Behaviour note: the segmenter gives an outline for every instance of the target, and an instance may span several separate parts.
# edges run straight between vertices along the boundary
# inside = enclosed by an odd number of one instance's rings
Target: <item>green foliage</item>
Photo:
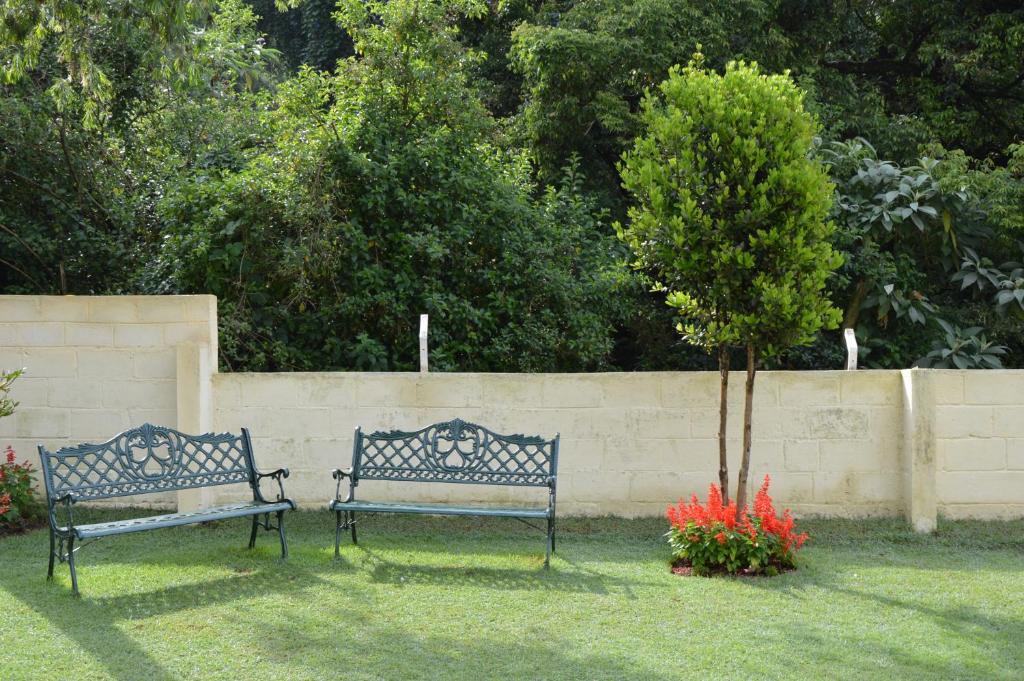
[[[982,158],[1002,151],[1024,128],[1024,8],[1017,0],[965,3],[954,0],[907,0],[885,4],[872,0],[825,0],[804,6],[803,17],[795,18],[788,33],[799,53],[792,67],[813,84],[825,126],[832,136],[843,139],[859,135],[875,140],[883,154],[901,161],[916,157],[919,145],[934,140]]]
[[[936,308],[921,292],[911,287],[917,282],[914,274],[929,264],[925,258],[931,258],[933,266],[952,266],[958,247],[958,236],[955,224],[969,208],[969,196],[963,188],[944,192],[934,172],[939,162],[925,156],[918,165],[903,167],[891,161],[878,160],[875,150],[866,140],[858,139],[845,143],[832,143],[820,151],[836,182],[836,200],[833,215],[838,227],[838,245],[847,255],[841,277],[850,287],[841,298],[848,301],[843,326],[856,327],[862,310],[873,309],[876,325],[886,327],[893,315],[921,325]]]
[[[776,33],[770,26],[766,3],[759,0],[700,2],[665,0],[591,0],[580,2],[553,3],[537,13],[535,23],[524,23],[513,31],[509,63],[523,80],[524,95],[523,130],[536,156],[541,178],[554,176],[571,155],[580,156],[605,204],[617,208],[621,202],[617,190],[619,184],[615,164],[641,128],[638,106],[644,92],[663,81],[670,67],[687,59],[701,44],[712,65],[721,66],[731,57],[759,57],[762,45],[775,41]]]
[[[987,340],[981,327],[962,329],[938,318],[937,323],[943,331],[942,339],[934,342],[932,351],[918,361],[918,366],[947,369],[999,369],[1003,368],[1000,356],[1005,355],[1007,348]]]
[[[217,293],[226,319],[221,340],[227,366],[234,368],[353,368],[396,370],[415,368],[418,356],[415,327],[419,313],[431,313],[431,365],[439,369],[549,371],[607,367],[620,305],[616,295],[622,275],[604,215],[581,195],[579,170],[571,163],[559,184],[536,193],[524,153],[497,146],[495,125],[467,81],[465,66],[477,59],[455,40],[455,16],[449,2],[340,3],[338,15],[359,51],[333,76],[307,69],[281,86],[255,127],[240,126],[237,133],[257,140],[233,162],[196,170],[173,184],[156,209],[167,228],[160,273],[172,279],[175,290]],[[227,139],[217,145],[224,154],[236,145]],[[476,3],[455,9],[477,11]]]
[[[770,356],[787,347],[810,343],[821,328],[834,326],[840,317],[823,292],[828,274],[842,262],[829,243],[832,227],[825,219],[830,206],[831,187],[822,168],[807,157],[814,131],[813,121],[802,109],[802,94],[786,76],[766,76],[754,65],[730,62],[723,76],[704,70],[698,61],[683,69],[674,68],[659,89],[662,97],[648,96],[642,108],[647,132],[623,158],[623,185],[637,197],[638,205],[630,209],[628,226],[619,226],[621,236],[637,255],[637,266],[652,270],[685,320],[681,327],[690,343],[709,349],[725,345],[752,345]]]
[[[113,8],[109,3],[92,0],[49,0],[42,2],[27,0],[9,0],[4,2],[0,19],[0,54],[4,55],[2,74],[5,83],[17,82],[39,68],[52,53],[64,74],[53,73],[50,91],[62,111],[81,102],[87,122],[97,125],[106,105],[114,96],[114,83],[101,55],[109,41],[130,39],[136,31],[145,31],[155,38],[138,57],[155,69],[169,56],[172,61],[181,59],[181,52],[172,56],[164,50],[179,49],[192,40],[192,26],[211,9],[211,2],[191,0],[120,2]]]
[[[555,172],[572,152],[580,155],[604,204],[615,207],[621,203],[613,166],[638,131],[638,105],[645,90],[664,79],[671,65],[684,62],[700,42],[714,68],[731,59],[756,60],[771,70],[790,69],[808,96],[808,108],[820,117],[828,138],[845,139],[860,135],[874,141],[883,155],[904,162],[918,157],[920,146],[935,140],[981,157],[1001,153],[1024,129],[1024,80],[1020,57],[1024,43],[1024,10],[1013,0],[977,3],[914,0],[880,5],[876,0],[814,0],[784,3],[756,0],[737,2],[682,2],[663,0],[582,0],[544,3],[512,34],[511,73],[490,72],[492,87],[502,89],[523,80],[521,126],[544,174]]]
[[[0,534],[26,529],[43,518],[43,507],[37,495],[32,475],[32,465],[28,462],[17,463],[14,450],[8,445],[0,462]]]
[[[1024,265],[1014,261],[1007,261],[996,267],[989,258],[980,256],[974,249],[964,248],[963,260],[960,268],[953,276],[952,281],[961,283],[961,289],[975,289],[982,293],[990,287],[996,290],[991,301],[1002,314],[1011,309],[1019,313],[1024,311]]]
[[[844,326],[856,328],[864,359],[869,366],[900,367],[929,352],[929,334],[920,332],[928,320],[940,317],[974,327],[986,315],[972,301],[987,301],[998,314],[1019,313],[1024,296],[1024,278],[1021,266],[1011,260],[996,267],[991,258],[1020,250],[1013,232],[1003,221],[1015,212],[1000,200],[1016,191],[1011,170],[1005,167],[974,162],[962,152],[948,152],[936,144],[914,165],[904,166],[879,158],[873,147],[862,139],[826,145],[819,151],[838,187],[833,217],[838,226],[836,245],[845,255],[845,264],[833,284],[833,296],[845,306]]]
[[[378,333],[364,303],[337,317],[346,296],[415,317],[427,304],[394,305],[398,295],[429,295],[431,309],[470,318],[475,330],[446,346],[451,366],[671,369],[711,368],[711,359],[671,330],[677,316],[643,274],[621,272],[625,249],[609,241],[609,219],[624,221],[626,200],[615,165],[643,127],[642,97],[702,43],[708,64],[718,69],[731,59],[755,59],[772,72],[790,68],[830,140],[862,136],[875,144],[823,145],[820,155],[840,193],[833,245],[846,259],[826,292],[845,309],[870,366],[907,366],[930,351],[932,320],[939,317],[960,328],[978,326],[1007,346],[1006,366],[1024,364],[1024,279],[1017,270],[1024,233],[1024,73],[1021,66],[1024,8],[1010,0],[979,3],[855,0],[677,2],[666,0],[523,0],[402,3],[267,0],[87,2],[9,0],[0,5],[0,289],[6,293],[121,293],[216,289],[222,296],[223,348],[231,366],[387,368],[414,362],[413,332],[396,322]],[[421,284],[444,250],[462,248],[469,237],[474,248],[539,253],[495,268],[487,282],[453,277],[440,287]],[[366,263],[339,250],[358,248],[338,225],[352,225],[359,238],[403,259],[406,277],[377,275],[369,289],[356,275]],[[826,331],[815,343],[767,359],[773,366],[830,368],[842,362],[840,336]],[[478,337],[512,351],[485,357],[473,348]],[[384,182],[364,198],[352,182]],[[338,333],[333,325],[352,317],[362,324]],[[289,75],[303,63],[326,75]],[[459,188],[442,208],[443,181]],[[554,317],[534,312],[553,299]],[[398,270],[394,262],[373,262],[374,268]],[[485,177],[471,181],[474,164]]]
[[[243,68],[253,58],[216,50],[225,46],[213,35],[214,48],[210,47],[211,37],[206,30],[215,14],[239,15],[251,11],[238,0],[120,0],[114,3],[95,0],[6,0],[0,9],[0,82],[11,84],[45,75],[49,91],[60,113],[77,112],[88,128],[102,127],[118,97],[125,65],[176,86],[195,87],[208,74],[201,59],[219,57],[234,61],[233,66]],[[262,44],[249,46],[259,61]],[[278,9],[287,7],[289,0],[277,0]],[[247,80],[256,71],[246,71]]]
[[[134,238],[125,189],[132,185],[122,163],[122,148],[82,125],[78,116],[61,114],[47,95],[20,87],[4,89],[9,96],[0,97],[0,278],[0,286],[7,293],[86,293],[109,289],[127,277],[128,251]]]
[[[11,416],[19,403],[9,397],[12,386],[15,380],[22,375],[23,370],[12,370],[0,369],[0,418]]]
[[[6,532],[22,530],[42,518],[42,507],[35,493],[32,476],[32,466],[29,462],[17,463],[15,453],[11,447],[7,446],[0,463],[0,536]],[[22,375],[23,370],[0,370],[0,418],[11,416],[19,404],[9,396],[14,381]]]
[[[168,80],[155,79],[136,62],[145,50],[144,37],[136,33],[122,45],[120,53],[102,52],[106,71],[119,74],[102,127],[86,125],[82,114],[87,100],[78,98],[61,108],[48,93],[48,84],[61,70],[55,62],[40,63],[34,76],[0,88],[0,209],[0,289],[8,293],[108,293],[134,290],[133,281],[144,270],[149,245],[159,238],[151,210],[153,195],[161,193],[164,180],[184,166],[161,163],[158,158],[167,145],[184,141],[194,150],[205,131],[194,126],[197,111],[210,118],[222,117],[221,99],[233,98],[238,91],[267,85],[275,53],[264,49],[254,28],[255,16],[237,0],[225,0],[204,33],[191,64],[194,82],[190,85],[171,73]],[[155,118],[180,124],[160,126],[159,135],[147,137]]]

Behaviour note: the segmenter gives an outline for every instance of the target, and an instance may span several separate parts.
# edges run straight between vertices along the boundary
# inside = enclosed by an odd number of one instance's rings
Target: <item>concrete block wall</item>
[[[1003,518],[1024,516],[1024,371],[945,371],[935,378],[935,434],[937,447],[936,487],[940,514],[957,518]]]
[[[0,368],[27,368],[12,394],[21,404],[14,417],[0,419],[0,445],[13,444],[20,456],[34,460],[36,443],[53,448],[85,441],[101,441],[148,420],[191,432],[252,430],[257,461],[264,468],[287,466],[293,471],[286,490],[305,507],[321,508],[335,491],[329,469],[349,465],[354,427],[415,429],[456,416],[504,432],[562,436],[559,493],[560,511],[573,514],[655,515],[683,495],[702,494],[717,476],[718,380],[717,373],[519,374],[388,374],[360,373],[218,374],[216,300],[212,296],[96,297],[0,296]],[[799,513],[838,516],[907,515],[921,531],[934,528],[936,515],[988,518],[1024,517],[1024,371],[905,371],[760,372],[756,388],[751,485],[771,472],[773,497]],[[359,493],[384,499],[507,503],[521,498],[524,490],[365,482]],[[191,509],[248,494],[243,485],[120,501]],[[733,486],[740,452],[743,376],[731,378],[730,440]]]
[[[188,342],[216,348],[216,298],[212,296],[0,296],[0,368],[25,368],[25,374],[17,380],[11,397],[21,403],[12,417],[0,419],[0,445],[12,444],[19,456],[37,462],[37,444],[52,449],[85,441],[104,441],[127,428],[146,422],[175,425],[177,421],[177,345]],[[166,494],[121,501],[162,506],[176,505],[176,494]]]
[[[415,429],[456,416],[504,433],[561,434],[559,505],[568,514],[656,515],[669,503],[692,493],[704,494],[717,475],[718,383],[717,373],[670,373],[510,375],[502,374],[375,374],[369,373],[219,374],[214,376],[215,430],[236,430],[243,425],[251,428],[257,460],[266,467],[291,466],[288,490],[301,503],[323,506],[335,489],[329,470],[350,464],[354,429]],[[899,372],[836,372],[762,372],[756,386],[752,479],[758,484],[770,472],[774,496],[798,512],[828,515],[896,515],[904,510],[901,482],[902,409]],[[508,503],[523,491],[499,488],[366,482],[359,492],[379,499]],[[742,418],[742,376],[732,378],[730,423],[733,481],[738,464]]]

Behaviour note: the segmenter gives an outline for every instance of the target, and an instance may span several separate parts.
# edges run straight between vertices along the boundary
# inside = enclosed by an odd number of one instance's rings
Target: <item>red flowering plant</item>
[[[745,507],[738,512],[735,500],[725,505],[718,485],[710,485],[706,507],[701,505],[695,494],[688,505],[682,498],[677,507],[670,506],[666,512],[671,525],[667,535],[677,563],[691,566],[695,574],[705,575],[719,572],[757,574],[776,574],[782,570],[795,568],[795,555],[807,539],[807,533],[795,533],[793,518],[787,508],[779,518],[768,493],[770,478],[767,474],[755,498],[752,513]]]
[[[32,478],[32,464],[28,462],[17,463],[15,453],[12,447],[8,446],[0,463],[0,533],[23,530],[40,521],[43,516],[42,505],[37,497]]]

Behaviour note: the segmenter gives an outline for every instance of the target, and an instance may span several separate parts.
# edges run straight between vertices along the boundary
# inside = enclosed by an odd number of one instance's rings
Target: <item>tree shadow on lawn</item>
[[[384,559],[373,547],[351,547],[369,557],[364,566],[334,559],[330,538],[308,520],[292,537],[290,562],[278,561],[276,537],[263,534],[255,552],[244,548],[248,528],[241,523],[179,528],[106,539],[78,553],[81,599],[71,597],[68,566],[58,564],[53,584],[45,581],[47,538],[44,530],[6,542],[14,569],[0,571],[0,588],[42,617],[114,679],[164,681],[177,677],[149,651],[149,646],[130,635],[130,621],[270,596],[316,601],[310,593],[322,588],[341,596],[318,600],[321,617],[342,619],[357,626],[370,612],[386,612],[386,607],[365,609],[366,599],[377,599],[374,593],[349,582],[340,591],[336,577],[340,573],[363,574],[367,582],[398,586],[408,583],[445,587],[471,584],[484,589],[605,593],[627,593],[637,582],[612,578],[558,557],[551,571],[541,569],[542,555],[509,553],[508,549],[519,545],[518,539],[484,534],[463,545],[452,541],[452,548],[466,548],[466,555],[506,556],[520,563],[537,559],[537,569],[401,565]],[[200,575],[209,570],[234,570],[232,575],[182,584],[156,585],[148,591],[101,596],[103,579],[116,579],[128,588],[145,579],[149,568],[180,566],[183,572],[160,576],[169,580],[192,569]],[[577,670],[579,662],[548,646],[515,644],[522,649],[508,659],[537,661],[537,675],[544,677],[546,669]],[[387,533],[380,538],[386,551],[431,553],[447,540],[436,536]],[[486,656],[490,647],[509,644],[495,641],[484,643],[440,640],[435,644],[459,657]],[[610,658],[598,663],[617,672],[610,678],[639,679]],[[260,642],[275,638],[274,629],[301,607],[276,616]],[[292,638],[302,644],[313,634],[296,629]],[[359,608],[346,608],[347,599],[364,599]],[[240,605],[241,610],[251,611],[251,604]],[[321,618],[313,626],[324,628]],[[195,632],[181,631],[182,638]]]
[[[367,556],[372,566],[368,569],[369,581],[402,587],[409,586],[469,587],[513,591],[544,591],[576,593],[606,594],[619,593],[635,601],[634,588],[649,584],[633,579],[629,580],[605,575],[570,560],[554,556],[550,570],[545,570],[540,562],[536,568],[497,567],[446,565],[426,565],[388,560],[379,551],[360,545],[359,550]]]
[[[333,570],[328,563],[314,566],[282,562],[274,556],[259,555],[244,549],[234,551],[212,547],[201,556],[166,555],[167,548],[125,563],[110,555],[94,554],[89,568],[79,565],[79,581],[83,595],[79,598],[72,597],[66,565],[58,565],[53,583],[45,581],[45,555],[28,570],[0,570],[0,588],[45,619],[106,670],[111,677],[126,681],[169,681],[180,677],[172,673],[121,628],[135,618],[146,618],[258,598],[300,595],[319,586],[336,590],[337,585],[323,578]],[[103,578],[98,569],[115,565],[153,565],[180,565],[218,566],[235,570],[232,575],[193,583],[158,587],[152,590],[111,596],[89,596],[89,588]],[[206,624],[197,622],[179,634],[184,639]],[[68,678],[75,678],[74,670],[65,670]],[[45,542],[46,533],[38,532]]]
[[[350,626],[341,618],[334,627],[325,627],[320,619],[312,615],[289,616],[286,621],[272,625],[259,623],[261,640],[266,640],[268,657],[288,664],[293,677],[318,679],[337,676],[352,679],[470,679],[477,681],[520,679],[565,679],[623,681],[669,681],[683,677],[677,672],[667,674],[640,667],[635,661],[573,649],[571,643],[539,637],[537,632],[526,629],[502,637],[500,627],[497,634],[483,626],[453,631],[449,623],[438,621],[435,629],[395,626],[386,609],[368,625]]]
[[[944,551],[952,550],[955,555],[967,550],[979,555],[1003,551],[1014,552],[1024,557],[1024,519],[1003,521],[989,520],[950,520],[940,517],[937,530],[932,533],[921,533],[914,531],[909,523],[903,519],[881,518],[865,519],[811,518],[798,520],[799,529],[809,532],[811,539],[809,546],[825,548],[836,551],[849,550],[862,554],[875,553],[882,555],[909,549]],[[933,563],[920,563],[920,567],[935,566],[939,569],[947,569],[947,560],[940,560]]]
[[[864,556],[852,556],[850,561],[842,560],[843,574],[815,566],[808,570],[806,566],[781,578],[752,578],[736,580],[753,590],[781,593],[797,598],[797,604],[810,596],[805,592],[809,587],[829,592],[831,602],[845,599],[869,602],[882,628],[887,625],[886,619],[902,620],[901,615],[923,619],[943,632],[940,639],[931,641],[926,648],[890,637],[887,642],[852,638],[837,646],[834,639],[826,639],[821,629],[803,621],[776,621],[775,626],[785,628],[781,635],[799,649],[813,652],[817,662],[835,670],[863,671],[869,668],[876,669],[881,659],[891,661],[890,673],[899,678],[996,678],[1012,670],[1020,670],[1024,660],[1024,613],[1017,617],[995,613],[983,606],[952,604],[946,607],[854,587],[843,581],[842,575],[848,570],[878,568],[879,564]],[[967,647],[974,651],[973,660],[943,659],[934,651],[949,652],[954,647]],[[902,569],[938,570],[936,566],[913,568],[901,564]],[[970,571],[964,570],[959,579],[971,579]]]

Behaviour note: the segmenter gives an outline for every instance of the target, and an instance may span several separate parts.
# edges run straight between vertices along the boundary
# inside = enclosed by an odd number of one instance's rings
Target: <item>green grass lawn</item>
[[[474,679],[896,678],[901,679],[1024,678],[1024,523],[943,523],[937,536],[918,537],[897,521],[808,521],[801,524],[812,533],[799,571],[768,579],[700,578],[671,576],[660,520],[568,519],[561,521],[558,551],[549,573],[542,570],[543,535],[512,520],[381,516],[364,520],[359,547],[344,545],[341,561],[333,560],[332,516],[326,513],[296,513],[289,522],[291,558],[282,564],[275,535],[261,533],[256,551],[247,551],[248,522],[239,520],[104,539],[79,552],[81,599],[71,597],[67,567],[58,565],[55,582],[45,583],[47,533],[39,532],[0,540],[0,679],[92,679]],[[91,518],[115,516],[113,512],[86,511]]]

